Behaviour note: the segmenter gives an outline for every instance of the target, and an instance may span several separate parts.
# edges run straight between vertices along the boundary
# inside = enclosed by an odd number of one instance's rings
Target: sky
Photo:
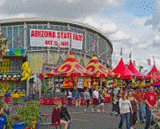
[[[143,71],[149,72],[151,68],[147,63],[147,59],[151,59],[151,65],[153,65],[153,55],[155,59],[156,65],[160,70],[160,23],[159,25],[160,19],[160,0],[99,0],[41,0],[0,0],[0,19],[14,18],[33,17],[48,17],[63,18],[81,22],[85,23],[98,29],[106,35],[113,45],[113,52],[112,59],[113,63],[112,64],[113,68],[118,64],[120,57],[120,50],[122,46],[124,62],[127,64],[129,61],[129,53],[132,52],[132,60],[136,60],[136,67],[140,66],[140,65],[144,66]]]

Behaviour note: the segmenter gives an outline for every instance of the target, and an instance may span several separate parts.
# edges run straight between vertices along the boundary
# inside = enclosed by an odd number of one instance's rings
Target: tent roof
[[[160,78],[160,73],[157,68],[155,64],[155,62],[152,68],[148,74],[145,76],[149,78],[154,78],[155,79]]]
[[[87,64],[86,69],[90,74],[90,76],[97,77],[102,77],[102,78],[107,76],[108,72],[109,71],[105,68],[107,67],[102,66],[104,65],[100,63],[97,57],[97,56],[94,55],[94,57],[93,55],[89,63]]]
[[[142,78],[144,76],[142,74],[138,72],[136,68],[134,66],[131,60],[130,61],[128,67],[129,70],[137,77]]]
[[[54,76],[69,76],[73,77],[78,76],[78,77],[80,76],[84,76],[84,74],[87,74],[85,68],[80,64],[79,64],[77,60],[74,56],[72,51],[71,50],[70,54],[69,54],[67,59],[65,59],[64,63],[63,63],[58,67],[54,70],[49,73],[56,75]]]
[[[159,85],[160,87],[160,79],[159,81],[152,83],[154,85]]]
[[[126,67],[128,66],[125,66],[125,65],[122,58],[121,58],[118,64],[113,70],[113,72],[117,75],[122,75],[120,76],[124,77],[135,75]]]

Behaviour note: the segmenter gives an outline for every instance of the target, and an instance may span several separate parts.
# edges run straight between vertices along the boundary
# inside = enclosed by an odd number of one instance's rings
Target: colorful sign
[[[30,46],[34,46],[47,47],[51,47],[64,48],[68,48],[70,47],[76,49],[82,50],[83,34],[76,33],[65,31],[60,31],[48,30],[34,29],[30,29]],[[70,44],[71,42],[71,46]]]

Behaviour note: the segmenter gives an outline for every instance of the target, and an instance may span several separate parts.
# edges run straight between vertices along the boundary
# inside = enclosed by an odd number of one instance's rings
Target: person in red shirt
[[[136,92],[133,92],[133,96],[135,97],[137,101],[138,107],[139,110],[138,110],[140,121],[140,123],[144,123],[143,116],[143,108],[142,110],[143,102],[142,101],[144,97],[143,96],[143,95],[140,91],[140,89],[137,89]]]
[[[158,101],[156,93],[155,94],[153,86],[150,86],[149,89],[149,91],[145,93],[144,98],[146,105],[146,124],[145,129],[149,129],[149,128],[151,121],[151,108],[156,107],[157,107],[157,99]]]

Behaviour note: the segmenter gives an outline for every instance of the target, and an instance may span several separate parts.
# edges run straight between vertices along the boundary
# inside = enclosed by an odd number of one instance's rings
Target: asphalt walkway
[[[114,115],[112,116],[110,115],[111,111],[111,104],[105,104],[105,113],[99,112],[97,112],[91,113],[91,107],[88,111],[84,112],[84,106],[82,106],[79,108],[68,107],[68,110],[71,116],[72,120],[71,129],[118,129],[119,119],[120,121],[120,116],[116,116]],[[51,105],[41,105],[41,107],[40,108],[42,113],[51,114],[52,112],[53,106]],[[137,123],[137,125],[136,129],[144,129],[144,124]],[[53,127],[51,126],[42,126],[41,124],[40,129],[53,129]],[[51,117],[47,117],[46,122],[47,123],[51,123]],[[126,124],[124,122],[123,129],[127,128],[126,127]]]

